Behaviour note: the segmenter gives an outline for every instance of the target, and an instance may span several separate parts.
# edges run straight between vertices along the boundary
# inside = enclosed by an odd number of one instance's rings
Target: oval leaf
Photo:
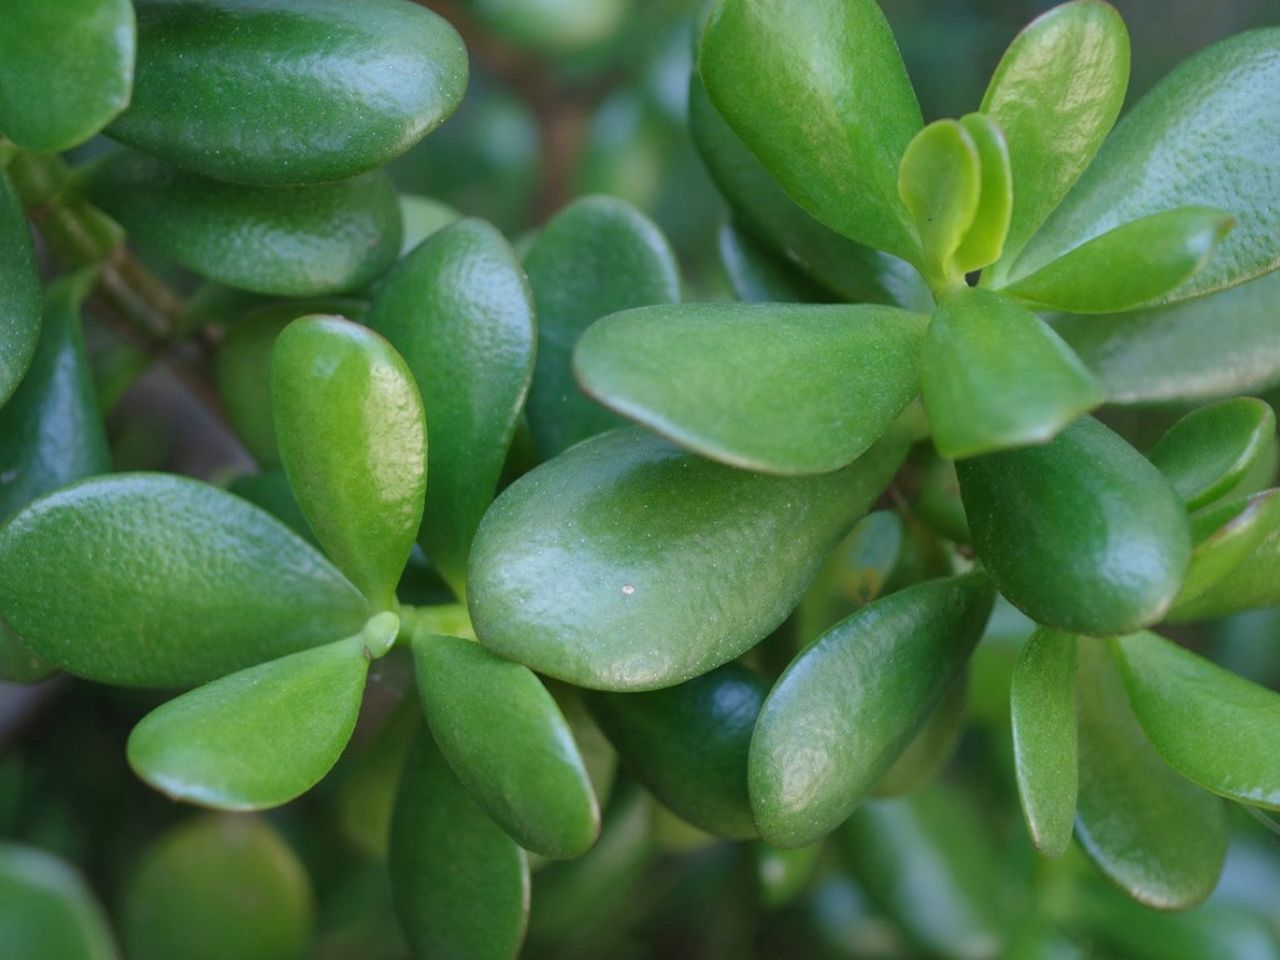
[[[1184,416],[1165,433],[1150,454],[1150,459],[1166,477],[1191,511],[1198,509],[1227,494],[1241,482],[1275,435],[1276,425],[1274,411],[1265,401],[1248,397],[1238,397],[1209,405]]]
[[[790,262],[780,258],[749,234],[733,224],[725,224],[718,233],[718,251],[721,265],[735,297],[743,303],[826,303],[835,299],[828,291]]]
[[[22,205],[7,175],[0,169],[0,407],[10,398],[25,374],[35,354],[40,334],[42,298],[30,232]]]
[[[984,113],[970,113],[958,121],[972,140],[980,160],[981,177],[979,202],[975,218],[956,253],[956,263],[961,273],[968,273],[993,263],[1000,257],[1009,231],[1013,202],[1011,165],[1005,135],[994,119]]]
[[[1280,524],[1280,490],[1269,490],[1262,493],[1212,507],[1193,518],[1192,527],[1196,543],[1176,604],[1167,619],[1174,622],[1183,619],[1185,608],[1237,570]]]
[[[113,941],[105,912],[79,874],[68,864],[44,851],[11,843],[0,844],[0,941],[7,956],[15,958],[53,958],[60,960],[117,960],[119,955]]]
[[[914,220],[922,251],[921,267],[934,285],[949,285],[960,281],[963,275],[954,262],[955,255],[977,214],[982,184],[981,162],[976,145],[964,126],[954,120],[939,120],[923,128],[911,141],[902,157],[897,180],[898,193]]]
[[[871,795],[877,797],[890,797],[914,793],[937,778],[953,755],[963,732],[968,708],[968,671],[957,678],[944,693],[939,703],[925,718],[916,734],[886,772],[875,784]]]

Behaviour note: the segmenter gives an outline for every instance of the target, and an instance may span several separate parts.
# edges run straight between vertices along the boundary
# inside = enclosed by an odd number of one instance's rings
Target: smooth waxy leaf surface
[[[310,946],[314,907],[310,881],[295,853],[270,825],[255,816],[202,816],[164,834],[145,854],[126,887],[121,920],[122,934],[130,960],[221,960],[232,956],[244,960],[302,960]]]
[[[1110,636],[1133,631],[1161,619],[1174,600],[1189,561],[1192,541],[1183,504],[1159,471],[1115,433],[1088,416],[1076,422],[1047,444],[991,454],[959,462],[957,469],[974,547],[1000,592],[1035,621],[1065,631],[1096,636]]]
[[[1011,164],[1005,135],[994,119],[984,113],[971,113],[961,118],[959,123],[972,140],[980,161],[980,195],[975,217],[956,253],[956,265],[963,274],[974,271],[994,262],[1000,257],[1010,225],[1013,201]]]
[[[541,459],[548,459],[581,440],[625,422],[582,394],[572,376],[572,354],[575,343],[589,324],[608,314],[644,305],[678,302],[680,293],[678,268],[672,249],[656,226],[632,206],[613,197],[589,197],[573,202],[546,225],[525,257],[524,265],[535,300],[538,333],[537,358],[526,411],[536,451]]]
[[[479,520],[494,494],[532,376],[536,333],[531,296],[515,254],[496,228],[471,218],[441,230],[401,262],[380,285],[368,323],[400,351],[412,371],[429,417],[428,486],[421,542],[429,557],[459,594],[464,595],[467,554]]]
[[[875,784],[871,795],[877,797],[889,797],[914,793],[938,777],[954,752],[964,728],[968,704],[968,675],[966,671],[953,682],[943,694],[941,700],[926,717],[915,735],[885,774]]]
[[[525,666],[497,657],[473,641],[443,636],[415,635],[413,647],[423,708],[436,744],[464,786],[498,824],[524,848],[549,857],[577,857],[589,849],[599,835],[599,809],[584,764],[565,719],[541,681]]]
[[[110,127],[110,136],[192,170],[225,181],[261,184],[291,184],[341,180],[385,164],[438,126],[458,106],[467,82],[467,56],[460,37],[444,19],[422,8],[394,0],[370,0],[354,6],[342,0],[267,0],[250,4],[234,0],[137,0],[139,53],[133,98],[128,110]]]
[[[263,511],[229,494],[193,480],[158,474],[122,474],[87,481],[61,490],[33,504],[0,530],[0,605],[7,623],[35,654],[73,673],[102,682],[134,686],[174,686],[198,683],[360,631],[369,613],[367,600],[314,549]]]
[[[957,459],[1048,440],[1081,415],[1100,404],[1104,398],[1098,383],[1065,343],[1038,317],[996,293],[968,287],[943,298],[930,324],[921,355],[920,368],[922,393],[936,448],[944,457]]]
[[[893,35],[875,0],[814,0],[798,6],[785,0],[727,0],[715,6],[703,34],[699,67],[702,79],[718,111],[802,208],[839,234],[912,261],[919,260],[919,247],[910,216],[896,193],[899,160],[922,125],[921,114]]]
[[[734,662],[677,686],[645,693],[593,693],[588,702],[593,715],[633,774],[662,802],[688,822],[713,834],[738,840],[757,836],[747,792],[747,759],[753,726],[767,692],[766,682],[752,671]]]
[[[4,404],[16,389],[32,360],[39,340],[41,317],[41,294],[30,233],[21,203],[7,176],[0,170],[0,405]]]
[[[0,942],[9,956],[69,960],[117,960],[118,956],[106,915],[79,874],[65,862],[44,851],[21,845],[7,843],[0,845]]]
[[[276,339],[271,368],[272,409],[283,466],[305,517],[329,556],[380,610],[394,608],[396,588],[421,522],[427,477],[427,437],[422,402],[406,362],[385,339],[362,326],[338,317],[310,316],[293,321]]]
[[[835,626],[800,654],[775,685],[761,711],[751,745],[749,775],[751,802],[763,839],[778,846],[801,846],[826,835],[848,816],[895,761],[962,670],[990,614],[994,595],[984,577],[972,576],[925,582],[886,596]]]
[[[704,460],[633,427],[595,438],[521,478],[498,498],[481,524],[471,556],[469,603],[478,637],[495,652],[582,687],[622,690],[653,689],[685,681],[737,656],[770,633],[794,607],[828,551],[872,503],[905,457],[906,440],[895,431],[848,468],[833,473],[799,478],[781,478],[749,473]]]
[[[1176,604],[1167,617],[1173,622],[1204,618],[1203,610],[1210,610],[1209,616],[1235,612],[1230,598],[1240,595],[1247,583],[1256,583],[1260,558],[1262,577],[1275,571],[1275,560],[1266,563],[1264,550],[1261,558],[1253,556],[1273,537],[1280,525],[1280,490],[1272,490],[1213,506],[1192,519],[1192,529],[1197,543]],[[1269,597],[1280,597],[1280,588],[1266,587],[1264,579],[1264,591],[1250,606],[1269,605]],[[1214,603],[1225,604],[1218,614],[1212,612]]]
[[[977,214],[982,185],[982,168],[977,146],[964,126],[954,120],[939,120],[922,129],[911,141],[901,159],[897,185],[899,195],[914,220],[922,251],[921,265],[931,282],[945,285],[956,281],[958,269],[954,257]]]
[[[355,728],[369,663],[362,638],[354,637],[255,666],[199,687],[154,710],[136,725],[128,740],[128,762],[142,779],[172,798],[226,810],[268,809],[295,799],[319,782],[336,762]]]
[[[604,404],[700,454],[743,468],[782,474],[820,473],[843,467],[865,452],[915,396],[918,388],[917,364],[926,319],[891,307],[864,305],[838,306],[699,304],[642,308],[611,316],[593,325],[580,340],[574,356],[575,371],[584,390]]]
[[[141,242],[200,274],[234,287],[264,294],[306,297],[359,289],[380,274],[395,260],[401,241],[401,219],[395,191],[387,174],[379,172],[336,183],[287,188],[263,188],[223,183],[181,171],[142,154],[122,150],[91,170],[86,187],[90,196]]]
[[[1198,509],[1226,495],[1240,483],[1274,437],[1276,428],[1274,411],[1265,401],[1248,397],[1238,397],[1206,406],[1183,417],[1163,436],[1151,452],[1150,459],[1170,481],[1189,509]]]
[[[1010,700],[1016,777],[1022,808],[1034,846],[1044,855],[1055,857],[1065,852],[1070,841],[1075,820],[1078,783],[1076,683],[1077,641],[1075,636],[1040,627],[1026,642],[1013,672]]]

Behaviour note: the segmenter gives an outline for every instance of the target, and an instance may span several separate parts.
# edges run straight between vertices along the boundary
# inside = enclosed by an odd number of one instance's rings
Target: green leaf
[[[1018,259],[1015,277],[1026,276],[1070,250],[1114,228],[1152,214],[1182,206],[1204,206],[1226,211],[1236,218],[1237,226],[1201,272],[1163,299],[1167,302],[1191,298],[1239,284],[1280,267],[1280,207],[1274,203],[1274,157],[1280,150],[1280,99],[1273,95],[1280,82],[1280,27],[1245,32],[1219,42],[1188,59],[1156,86],[1125,116],[1087,171]]]
[[[263,0],[247,5],[236,0],[137,0],[139,57],[130,108],[108,129],[112,137],[204,175],[226,181],[272,185],[341,180],[386,164],[433,130],[458,107],[467,82],[467,55],[458,33],[440,16],[398,0],[366,0],[356,7],[341,0]]]
[[[125,889],[121,921],[122,933],[130,960],[220,960],[234,956],[240,960],[299,960],[308,954],[314,919],[314,903],[310,880],[292,849],[266,821],[252,816],[209,815],[190,820],[162,835],[145,853]]]
[[[760,901],[765,910],[775,910],[796,900],[808,887],[818,872],[825,846],[821,843],[803,847],[786,849],[773,847],[759,842],[752,845],[755,862],[757,882],[760,890]]]
[[[0,844],[0,942],[7,956],[14,958],[47,958],[51,960],[117,960],[119,955],[113,941],[106,915],[79,874],[65,862],[42,850],[10,843]]]
[[[471,960],[515,960],[525,934],[530,895],[529,871],[525,852],[493,822],[455,776],[424,729],[405,769],[393,821],[389,865],[397,913],[416,958],[455,957]]]
[[[874,305],[824,306],[790,305],[694,304],[639,308],[598,321],[580,338],[573,364],[582,388],[602,403],[702,455],[745,469],[787,475],[828,472],[854,461],[876,441],[916,395],[918,356],[925,318],[894,308]]]
[[[1250,554],[1280,525],[1280,490],[1269,490],[1258,494],[1211,507],[1192,519],[1192,530],[1195,543],[1190,564],[1177,600],[1167,619],[1175,622],[1183,618],[1185,608],[1241,567]]]
[[[831,293],[789,261],[782,259],[744,230],[731,223],[721,227],[718,236],[718,251],[721,264],[735,298],[743,303],[827,303],[834,299]]]
[[[295,319],[276,339],[271,368],[272,409],[284,469],[304,515],[326,552],[378,609],[395,608],[395,589],[420,527],[427,479],[427,435],[422,401],[406,362],[386,340],[366,328],[338,317],[312,316]]]
[[[895,430],[850,467],[834,473],[798,478],[780,478],[748,473],[698,458],[637,428],[593,438],[521,478],[501,495],[482,521],[471,556],[469,602],[478,637],[492,651],[579,686],[617,690],[650,689],[678,684],[735,657],[767,636],[792,610],[815,574],[824,555],[878,496],[904,458],[907,439]]]
[[[623,420],[582,395],[573,379],[571,363],[574,345],[586,328],[603,316],[634,307],[679,301],[681,285],[675,256],[661,231],[634,207],[618,199],[600,196],[579,199],[555,216],[538,235],[523,262],[535,300],[538,333],[537,360],[528,396],[527,417],[539,459],[549,459],[581,440],[622,424]]]
[[[101,682],[134,686],[173,686],[199,683],[274,658],[359,632],[369,613],[367,602],[351,584],[316,551],[267,514],[232,495],[193,480],[158,474],[121,474],[77,483],[34,503],[0,529],[0,604],[6,623],[36,655],[72,673]]]
[[[802,652],[777,682],[762,708],[751,746],[749,772],[751,803],[763,839],[779,847],[808,845],[836,828],[865,798],[906,747],[961,672],[990,614],[994,595],[984,577],[972,576],[924,582],[884,597],[833,627]]]
[[[1062,856],[1070,842],[1076,813],[1078,782],[1076,685],[1077,637],[1040,627],[1024,645],[1013,672],[1010,700],[1015,768],[1021,806],[1034,846],[1048,857]]]
[[[120,150],[89,170],[83,185],[90,199],[112,215],[140,242],[200,274],[234,287],[263,294],[308,297],[359,289],[386,270],[397,257],[403,231],[395,189],[384,171],[330,184],[285,188],[252,187],[218,182],[168,166],[150,156]]]
[[[258,810],[282,805],[310,790],[331,770],[351,736],[359,710],[369,663],[363,638],[357,636],[251,667],[192,690],[148,713],[130,733],[127,750],[129,763],[139,777],[172,798],[226,810]]]
[[[811,588],[807,591],[796,612],[798,636],[807,640],[814,638],[878,597],[884,592],[903,552],[906,537],[902,518],[893,510],[879,510],[868,514],[856,523],[849,533],[826,558]]]
[[[463,785],[497,823],[525,849],[545,856],[571,858],[585,853],[599,836],[600,818],[598,804],[581,757],[565,719],[541,681],[526,667],[494,656],[473,641],[423,634],[414,637],[413,648],[422,705],[436,744]]]
[[[995,262],[1001,255],[1010,226],[1013,202],[1011,162],[1005,135],[995,120],[983,113],[972,113],[961,117],[959,123],[972,140],[980,161],[980,195],[975,217],[956,252],[956,264],[962,273],[972,272]]]
[[[1226,818],[1222,801],[1174,773],[1151,745],[1130,708],[1116,665],[1104,644],[1082,641],[1078,647],[1077,688],[1079,719],[1079,790],[1077,835],[1081,845],[1109,881],[1146,906],[1164,910],[1188,909],[1204,900],[1216,885],[1226,851]]]
[[[993,280],[1003,277],[1032,236],[1088,166],[1114,124],[1124,100],[1129,74],[1129,38],[1121,15],[1107,3],[1090,0],[1077,0],[1057,6],[1030,23],[1012,42],[993,75],[980,108],[997,122],[1007,138],[1013,185],[1013,210],[1002,259],[993,271]]]
[[[602,693],[590,695],[587,702],[595,719],[636,778],[677,815],[702,830],[731,839],[748,839],[757,835],[747,792],[747,758],[753,727],[768,685],[754,672],[733,662],[677,686],[645,693]]]
[[[1184,416],[1165,433],[1150,454],[1150,459],[1171,483],[1189,509],[1195,510],[1223,497],[1238,486],[1274,437],[1276,428],[1275,413],[1265,401],[1249,397],[1237,397],[1206,406]]]
[[[700,73],[712,100],[722,116],[802,208],[837,233],[911,261],[919,260],[919,245],[909,214],[896,193],[899,160],[922,125],[919,107],[893,36],[875,0],[811,0],[799,6],[786,0],[725,0],[714,7],[701,41]]]
[[[363,854],[379,864],[386,864],[389,852],[390,828],[402,772],[422,721],[421,708],[414,698],[408,697],[399,701],[371,734],[363,730],[364,737],[357,736],[344,755],[334,776],[340,778],[336,806],[336,820],[341,833]]]
[[[41,321],[41,293],[30,232],[22,205],[7,175],[0,169],[0,407],[4,404],[15,391],[32,361],[39,341]]]
[[[873,797],[890,797],[914,793],[936,779],[941,773],[954,753],[964,729],[968,706],[969,679],[967,669],[946,690],[937,706],[928,714],[916,734],[888,770],[876,783],[872,791]]]
[[[255,473],[238,475],[227,487],[229,492],[261,508],[278,520],[299,536],[316,547],[320,546],[299,506],[283,470],[277,467]]]
[[[1073,424],[1047,444],[991,454],[959,462],[957,468],[974,547],[1000,592],[1037,623],[1074,633],[1105,637],[1132,632],[1160,619],[1173,603],[1189,561],[1192,539],[1182,503],[1159,471],[1115,433],[1088,416]]]
[[[998,294],[975,288],[963,288],[943,298],[930,324],[920,358],[922,393],[936,448],[945,458],[958,459],[1023,445],[1047,442],[1082,414],[1099,405],[1105,398],[1096,381],[1067,345],[1038,317]]]
[[[496,34],[545,56],[557,54],[564,57],[606,44],[627,21],[633,8],[629,0],[541,0],[512,3],[508,0],[462,0],[465,9]]]
[[[421,243],[445,227],[462,218],[460,213],[447,205],[429,197],[412,194],[400,193],[399,202],[403,224],[403,235],[400,256],[408,254]]]
[[[532,377],[536,331],[531,296],[515,254],[495,227],[470,218],[440,230],[397,265],[380,286],[368,322],[401,352],[413,373],[430,416],[429,483],[421,539],[423,548],[460,597],[465,595],[466,560],[477,525],[493,497]]]
[[[1162,299],[1209,263],[1213,252],[1236,224],[1231,214],[1203,206],[1184,206],[1139,218],[1092,238],[1000,291],[1035,307],[1083,313],[1108,313],[1131,309]]]
[[[897,180],[898,193],[914,220],[922,251],[921,266],[932,285],[947,286],[961,281],[964,273],[955,264],[955,255],[977,214],[982,184],[982,171],[978,148],[964,126],[956,120],[938,120],[923,128],[911,141],[902,157]]]

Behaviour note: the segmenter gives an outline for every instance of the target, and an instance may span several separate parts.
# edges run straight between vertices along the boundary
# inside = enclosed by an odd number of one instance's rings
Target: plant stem
[[[407,645],[416,634],[435,634],[474,640],[476,636],[465,605],[455,603],[425,606],[401,605],[399,611],[401,626],[396,642],[401,645]]]

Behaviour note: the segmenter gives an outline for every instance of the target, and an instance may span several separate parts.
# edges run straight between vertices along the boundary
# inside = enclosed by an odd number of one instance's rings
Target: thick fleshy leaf
[[[582,855],[596,841],[600,827],[600,812],[584,764],[565,719],[541,681],[524,666],[495,656],[473,641],[443,636],[415,635],[413,647],[422,706],[436,744],[464,786],[498,824],[524,848],[545,856],[571,858]]]
[[[1078,784],[1076,683],[1077,637],[1046,628],[1040,628],[1026,641],[1013,672],[1010,699],[1015,767],[1021,807],[1034,845],[1044,856],[1057,857],[1067,850],[1075,821]]]
[[[16,389],[33,359],[40,336],[42,294],[37,273],[30,230],[20,201],[7,175],[0,169],[0,407],[6,402]]]
[[[997,278],[1005,274],[1027,242],[1089,164],[1119,115],[1127,87],[1129,72],[1129,39],[1123,20],[1111,5],[1093,0],[1079,0],[1058,5],[1029,24],[1012,42],[993,74],[980,109],[997,121],[1007,138],[1013,179],[1013,211],[1002,261],[993,271]]]
[[[805,845],[829,833],[861,803],[907,745],[962,670],[989,617],[994,596],[984,576],[971,576],[924,582],[886,596],[838,624],[803,651],[777,682],[761,710],[751,745],[749,775],[751,802],[763,839],[784,848]]]
[[[919,259],[919,246],[911,220],[896,191],[899,160],[922,125],[919,106],[890,28],[875,0],[811,0],[800,7],[785,0],[728,0],[714,7],[702,38],[699,68],[710,97],[723,117],[799,205],[836,232],[908,260]]]
[[[427,436],[423,406],[413,375],[402,357],[385,339],[358,324],[333,316],[309,316],[293,321],[276,339],[271,368],[272,410],[284,469],[304,515],[329,556],[379,609],[394,609],[397,585],[421,523],[427,478]]]
[[[1078,645],[1077,690],[1079,715],[1079,789],[1077,835],[1083,848],[1107,878],[1139,902],[1160,910],[1186,909],[1200,903],[1216,885],[1226,850],[1226,817],[1222,801],[1173,772],[1155,750],[1130,709],[1122,680],[1105,644],[1082,640]]]
[[[574,369],[584,390],[602,403],[702,455],[742,468],[787,475],[827,472],[851,463],[871,446],[913,399],[918,389],[918,359],[926,318],[890,307],[872,305],[692,304],[635,309],[603,319],[583,334],[574,355]]]
[[[527,416],[536,451],[541,459],[549,459],[579,441],[624,423],[622,419],[584,396],[572,377],[573,346],[588,326],[605,315],[640,306],[679,301],[680,283],[676,257],[659,229],[634,207],[616,198],[598,196],[579,199],[553,218],[539,234],[523,261],[535,299],[538,332],[537,359],[528,397]]]
[[[115,960],[119,957],[105,912],[79,874],[67,863],[42,850],[10,843],[0,844],[0,942],[7,957],[58,960]]]
[[[1010,226],[1013,202],[1011,162],[1005,135],[994,119],[983,113],[972,113],[962,117],[959,122],[973,142],[978,154],[981,172],[979,201],[975,217],[956,253],[956,265],[963,274],[974,271],[995,262],[1001,255]]]
[[[403,233],[401,251],[402,256],[410,252],[425,240],[447,226],[462,218],[460,213],[447,205],[428,197],[411,194],[400,193],[399,202],[403,224]]]
[[[1280,84],[1280,27],[1245,32],[1219,42],[1188,59],[1156,86],[1123,119],[1091,165],[1017,261],[1016,277],[1025,276],[1096,236],[1143,217],[1182,206],[1208,206],[1235,216],[1237,228],[1221,243],[1205,268],[1164,298],[1165,302],[1190,298],[1239,284],[1280,266],[1280,206],[1274,203],[1276,184],[1274,158],[1280,150],[1280,100],[1273,93]]]
[[[645,693],[598,693],[587,700],[593,715],[635,777],[670,809],[696,827],[722,837],[745,839],[757,836],[747,792],[747,759],[753,726],[768,689],[765,681],[752,671],[734,662],[674,687]]]
[[[605,44],[628,19],[633,8],[629,0],[539,0],[513,3],[508,0],[462,0],[465,9],[496,34],[543,55],[559,55],[564,57]]]
[[[532,376],[536,332],[531,294],[516,256],[499,232],[485,222],[469,219],[440,230],[396,266],[380,286],[368,322],[401,352],[413,373],[429,417],[428,486],[421,541],[428,556],[461,597],[465,592],[466,559],[478,523],[493,497]]]
[[[122,150],[91,169],[84,187],[91,199],[118,220],[138,241],[202,275],[240,289],[281,296],[317,296],[361,288],[384,271],[398,255],[402,229],[398,200],[390,178],[382,171],[335,183],[285,188],[266,188],[223,183],[181,171],[140,153]]]
[[[1232,215],[1209,207],[1185,206],[1150,215],[1114,228],[1087,241],[1036,271],[1001,289],[1002,293],[1039,308],[1062,310],[1077,313],[1109,313],[1132,309],[1163,298],[1202,268],[1210,259],[1215,248],[1234,227]]]
[[[457,957],[469,960],[515,960],[524,937],[530,900],[529,869],[525,852],[488,816],[453,773],[426,730],[422,731],[403,774],[392,827],[389,867],[397,912],[415,958]]]
[[[310,880],[293,850],[265,820],[250,816],[213,815],[194,819],[164,834],[144,854],[125,890],[121,920],[122,935],[130,960],[220,960],[231,957],[259,960],[300,960],[308,953],[314,917],[314,903]]]
[[[761,905],[767,910],[773,910],[786,905],[799,897],[810,884],[818,872],[825,846],[821,843],[799,848],[777,848],[761,842],[752,845]]]
[[[364,638],[358,636],[255,666],[196,688],[150,712],[136,726],[129,737],[127,751],[130,766],[146,782],[172,798],[226,810],[255,810],[276,807],[301,795],[318,783],[337,761],[353,731],[361,702],[369,661]],[[394,615],[382,614],[390,619],[390,638],[383,634],[373,639],[390,643],[397,625]]]
[[[920,356],[921,388],[936,448],[945,458],[958,459],[1049,440],[1078,417],[1100,404],[1105,399],[1099,385],[1072,350],[1038,317],[1000,295],[976,288],[964,288],[944,297],[934,315]]]
[[[110,136],[204,175],[227,181],[276,185],[341,180],[380,166],[399,155],[440,124],[459,105],[467,82],[467,56],[459,35],[441,16],[399,0],[367,0],[355,6],[342,0],[259,0],[251,5],[234,0],[137,0],[139,60],[130,108],[109,128]]]
[[[914,793],[938,777],[955,751],[964,728],[968,707],[968,672],[966,671],[953,681],[933,710],[926,716],[916,734],[886,772],[876,783],[872,791],[872,797],[890,797]]]
[[[1226,495],[1240,483],[1274,437],[1276,426],[1274,411],[1265,401],[1249,397],[1238,397],[1209,405],[1184,416],[1162,437],[1150,454],[1150,459],[1170,481],[1190,510],[1198,509]]]
[[[228,491],[266,511],[302,538],[315,546],[320,546],[299,506],[283,470],[279,468],[272,468],[255,473],[238,475],[227,487]]]
[[[106,683],[134,686],[174,686],[199,683],[274,658],[359,632],[369,613],[367,600],[315,550],[266,513],[225,492],[193,480],[163,474],[122,474],[84,481],[35,502],[0,530],[0,608],[7,624],[36,655],[75,674]]]
[[[1229,589],[1231,585],[1225,582],[1280,525],[1280,490],[1273,490],[1215,505],[1192,518],[1192,530],[1195,543],[1190,563],[1176,602],[1167,619],[1175,622],[1184,618],[1184,609],[1221,582]]]
[[[1191,541],[1188,520],[1181,501],[1159,471],[1115,433],[1088,416],[1076,422],[1047,444],[996,453],[959,462],[957,470],[975,549],[1001,593],[1036,622],[1070,632],[1104,637],[1132,632],[1161,619],[1173,602],[1190,559]]]
[[[945,285],[958,282],[964,273],[955,264],[955,256],[977,213],[982,184],[982,168],[977,146],[965,127],[956,120],[938,120],[925,127],[912,139],[902,157],[897,180],[898,193],[914,221],[922,252],[921,266],[932,283]]]
[[[903,552],[906,539],[903,519],[892,510],[878,510],[863,517],[827,557],[811,588],[807,591],[796,613],[798,636],[806,641],[812,640],[883,593]]]
[[[375,731],[356,737],[345,753],[334,775],[339,781],[335,818],[340,832],[361,852],[379,864],[387,862],[392,817],[401,776],[422,721],[421,708],[414,698],[408,697],[399,702],[381,722]]]
[[[723,226],[718,233],[718,251],[721,265],[735,297],[743,303],[825,303],[834,301],[833,295],[788,260],[783,259],[739,227],[731,223]]]
[[[828,551],[880,494],[905,456],[907,439],[897,429],[846,469],[827,474],[789,479],[755,474],[703,460],[634,427],[594,438],[524,476],[500,496],[481,524],[471,556],[469,601],[472,619],[481,641],[495,652],[575,684],[598,689],[635,690],[672,686],[736,657],[768,635],[794,607]]]

